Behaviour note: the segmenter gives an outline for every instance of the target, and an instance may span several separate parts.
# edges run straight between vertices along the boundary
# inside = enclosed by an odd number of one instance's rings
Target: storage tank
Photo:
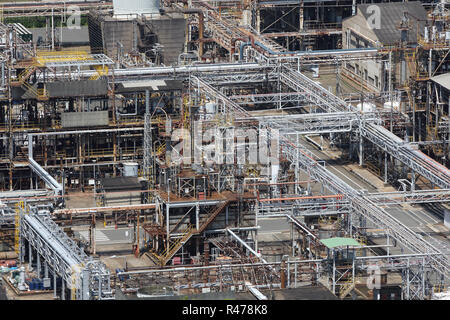
[[[123,176],[128,177],[137,177],[138,175],[138,163],[133,162],[129,162],[127,163],[123,163]]]
[[[159,0],[113,0],[113,5],[114,15],[132,15],[153,14],[159,14]]]

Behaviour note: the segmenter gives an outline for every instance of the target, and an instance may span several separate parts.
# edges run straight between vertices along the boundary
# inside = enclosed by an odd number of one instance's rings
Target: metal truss
[[[74,293],[71,299],[107,299],[112,298],[112,293],[110,287],[110,274],[105,265],[99,261],[95,261],[84,253],[76,244],[73,240],[69,238],[53,220],[46,209],[43,210],[38,207],[30,207],[30,213],[21,213],[20,226],[20,236],[23,241],[25,238],[28,242],[54,271],[57,274],[65,281],[67,285]],[[23,247],[21,254],[23,258]]]
[[[289,201],[285,201],[282,203],[268,203],[258,202],[257,216],[272,216],[281,215],[304,216],[315,216],[336,215],[349,213],[351,209],[350,202],[345,199],[315,199],[313,200],[301,201],[297,200]]]
[[[421,152],[412,148],[411,146],[395,135],[378,124],[372,122],[366,122],[362,117],[358,124],[361,136],[373,143],[383,150],[409,167],[415,172],[425,177],[432,183],[444,189],[450,189],[450,171],[444,166],[433,160]],[[281,66],[280,80],[295,91],[302,91],[309,92],[306,96],[314,103],[318,102],[326,107],[325,112],[336,112],[357,111],[353,106],[349,105],[343,100],[334,95],[324,88],[307,77],[296,71],[286,66]]]
[[[193,81],[192,86],[198,90],[203,92],[211,99],[216,101],[219,112],[224,113],[233,114],[239,117],[244,118],[250,117],[250,114],[244,109],[235,103],[231,101],[223,94],[215,89],[205,81],[197,77],[194,76],[190,78]]]
[[[230,86],[234,84],[239,85],[246,84],[250,85],[256,83],[266,82],[271,81],[276,81],[278,78],[278,74],[273,67],[271,70],[257,70],[257,72],[245,72],[221,73],[209,75],[210,76],[201,75],[201,78],[206,80],[210,84],[218,87],[223,86]]]
[[[379,204],[388,205],[402,203],[416,204],[423,203],[446,202],[450,202],[450,189],[437,189],[435,190],[422,190],[412,191],[394,192],[372,193],[367,195],[371,200]]]
[[[414,172],[419,174],[428,179],[431,183],[444,189],[450,189],[450,171],[445,167],[427,156],[420,151],[414,149],[407,143],[383,127],[372,123],[360,122],[360,134],[380,148],[412,169]]]
[[[364,195],[363,191],[357,191],[328,170],[325,166],[316,161],[314,156],[311,152],[301,145],[292,141],[282,133],[270,129],[274,127],[287,126],[283,119],[276,120],[266,121],[265,125],[273,138],[278,139],[281,152],[291,163],[296,163],[301,170],[305,172],[313,179],[319,181],[322,185],[335,194],[344,194],[349,201],[355,213],[362,216],[381,228],[388,230],[389,234],[413,252],[428,254],[429,263],[440,273],[446,277],[450,277],[450,265],[449,256],[443,253],[430,243],[424,240],[422,236],[414,232],[400,222]],[[323,88],[311,81],[306,77],[297,72],[288,69],[289,79],[298,79],[294,83],[295,87],[300,82],[306,84],[305,90],[309,90],[314,97],[320,100],[334,110],[344,111],[343,108],[349,108],[344,101],[333,95]],[[214,97],[226,105],[227,111],[232,113],[235,117],[251,117],[251,115],[234,102],[230,100],[221,93],[201,80],[197,78],[198,90],[202,89],[212,98]]]
[[[334,133],[351,132],[356,128],[359,121],[357,113],[307,113],[309,114],[273,116],[267,116],[255,117],[262,124],[270,123],[272,129],[276,129],[288,136],[291,134],[297,135]],[[371,115],[366,114],[368,122],[370,120]]]
[[[304,92],[283,92],[281,93],[277,93],[255,94],[237,95],[229,96],[228,98],[233,101],[240,105],[257,104],[285,104],[294,102],[299,103],[306,101],[304,96]],[[314,105],[310,105],[307,107],[317,107]]]
[[[280,81],[292,90],[296,92],[305,92],[305,99],[313,103],[320,104],[326,112],[340,112],[351,111],[351,107],[344,101],[336,96],[332,95],[329,91],[325,89],[321,86],[299,72],[296,71],[283,65],[280,71]]]
[[[105,66],[114,64],[113,60],[104,54],[79,54],[69,55],[71,54],[60,55],[54,54],[56,55],[48,55],[37,57],[36,60],[40,65],[44,65],[49,68],[68,67],[96,66],[102,65]]]

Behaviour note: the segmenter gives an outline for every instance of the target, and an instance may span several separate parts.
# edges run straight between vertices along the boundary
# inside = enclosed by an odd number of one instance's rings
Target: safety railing
[[[151,252],[151,255],[154,257],[160,262],[161,266],[164,266],[181,247],[186,241],[188,241],[193,234],[194,227],[193,229],[193,227],[190,223],[184,232],[182,236],[173,241],[161,254],[158,254],[154,252]]]

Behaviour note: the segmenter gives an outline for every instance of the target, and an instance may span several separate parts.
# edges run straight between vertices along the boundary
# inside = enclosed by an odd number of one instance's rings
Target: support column
[[[388,177],[387,179],[388,173],[388,167],[387,152],[385,152],[384,155],[384,183],[387,184],[388,182]]]
[[[57,276],[54,270],[53,271],[53,294],[54,292],[53,298],[56,299],[57,299],[57,295],[56,288],[57,287],[56,280]]]
[[[33,250],[30,241],[29,243],[29,252],[28,250],[29,256],[29,271],[33,270],[32,269],[32,259],[33,261],[32,250]]]
[[[199,21],[199,36],[198,43],[199,41],[198,48],[198,52],[200,61],[201,61],[203,54],[203,42],[204,24],[204,18],[203,13],[199,13],[198,17]]]
[[[38,251],[37,252],[37,268],[36,272],[39,279],[41,275],[41,266],[40,255]]]
[[[196,228],[198,231],[199,227],[199,212],[200,210],[199,205],[200,204],[196,203],[195,211],[196,219]]]
[[[363,138],[361,133],[360,131],[359,142],[359,166],[363,166]]]
[[[386,239],[387,237],[386,242],[387,246],[386,248],[387,254],[389,257],[390,253],[390,246],[389,248],[390,243],[389,236],[389,232],[386,233]]]

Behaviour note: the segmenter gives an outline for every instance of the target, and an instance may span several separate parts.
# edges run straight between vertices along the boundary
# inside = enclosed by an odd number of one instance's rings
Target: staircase
[[[29,92],[37,98],[37,100],[48,100],[48,93],[46,89],[44,88],[38,89],[33,85],[28,82],[27,81],[32,74],[36,71],[37,67],[35,64],[31,64],[33,65],[27,65],[21,73],[17,76],[17,80],[15,81],[11,81],[11,85],[14,85],[21,86],[24,90]]]
[[[217,215],[233,201],[233,199],[228,199],[224,202],[223,202],[215,207],[213,211],[209,214],[208,215],[207,219],[201,224],[198,230],[196,230],[197,235],[198,234],[203,232],[207,227],[217,216]]]
[[[27,65],[21,73],[17,75],[17,80],[15,81],[11,81],[11,85],[23,85],[26,80],[36,71],[36,66],[32,65]]]
[[[207,227],[228,204],[235,199],[229,199],[216,206],[208,216],[205,221],[201,224],[198,230],[194,229],[193,225],[188,225],[187,229],[183,233],[181,237],[173,241],[161,254],[157,254],[156,252],[152,251],[147,254],[152,260],[161,266],[164,266],[193,235],[202,233]]]
[[[350,280],[346,282],[341,286],[340,290],[339,297],[341,300],[345,298],[348,294],[350,294],[353,289],[355,288],[355,284],[353,280],[354,279],[350,279]]]
[[[149,252],[148,256],[155,262],[157,262],[160,266],[164,266],[176,253],[181,247],[183,245],[191,238],[194,233],[193,230],[194,230],[192,225],[188,225],[187,229],[183,232],[183,235],[172,242],[160,255],[153,251]]]

